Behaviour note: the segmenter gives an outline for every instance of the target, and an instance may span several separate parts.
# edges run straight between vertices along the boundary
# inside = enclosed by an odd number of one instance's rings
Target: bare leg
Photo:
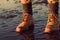
[[[47,0],[48,2],[48,9],[49,13],[48,16],[48,20],[45,30],[45,32],[50,33],[52,31],[58,30],[59,28],[59,23],[58,10],[58,0]]]
[[[34,24],[32,16],[33,15],[32,12],[32,1],[30,0],[21,0],[21,2],[23,9],[23,13],[21,22],[18,26],[17,25],[16,32],[19,32],[27,30],[31,28],[31,26],[32,28]]]

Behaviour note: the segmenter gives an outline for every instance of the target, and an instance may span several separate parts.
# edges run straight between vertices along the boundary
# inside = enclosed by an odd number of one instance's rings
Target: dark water
[[[1,13],[0,14],[0,40],[59,40],[59,34],[60,36],[59,32],[54,32],[50,34],[44,34],[44,30],[47,20],[47,16],[48,10],[47,9],[47,5],[46,1],[44,2],[45,1],[39,2],[37,0],[35,1],[37,2],[33,1],[33,12],[34,26],[34,30],[30,30],[21,34],[16,33],[15,30],[16,26],[19,24],[21,17],[22,13],[21,9],[20,11],[16,10],[14,10],[6,11],[6,10]],[[39,3],[40,3],[40,4],[39,5]]]

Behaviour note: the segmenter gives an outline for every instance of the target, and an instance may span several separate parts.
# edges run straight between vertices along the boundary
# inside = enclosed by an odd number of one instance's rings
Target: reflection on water
[[[23,36],[23,40],[34,40],[34,30],[26,30],[28,31],[24,31],[24,32],[19,34],[18,32],[17,35],[22,35]]]
[[[53,31],[55,32],[52,32],[48,34],[46,34],[48,40],[59,40],[59,32],[57,31]]]

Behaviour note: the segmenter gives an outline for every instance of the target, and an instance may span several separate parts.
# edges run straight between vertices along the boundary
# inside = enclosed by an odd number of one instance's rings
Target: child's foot
[[[23,14],[23,18],[21,23],[17,26],[16,31],[16,32],[20,32],[23,31],[28,30],[30,26],[34,24],[33,21],[32,15],[28,14]]]

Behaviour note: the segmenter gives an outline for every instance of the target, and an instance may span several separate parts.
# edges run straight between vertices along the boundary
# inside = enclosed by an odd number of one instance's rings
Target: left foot
[[[16,31],[17,32],[25,31],[26,30],[30,29],[30,26],[32,26],[33,29],[33,26],[32,25],[34,25],[32,15],[28,14],[24,13],[26,14],[23,14],[23,18],[21,23],[17,26]]]

